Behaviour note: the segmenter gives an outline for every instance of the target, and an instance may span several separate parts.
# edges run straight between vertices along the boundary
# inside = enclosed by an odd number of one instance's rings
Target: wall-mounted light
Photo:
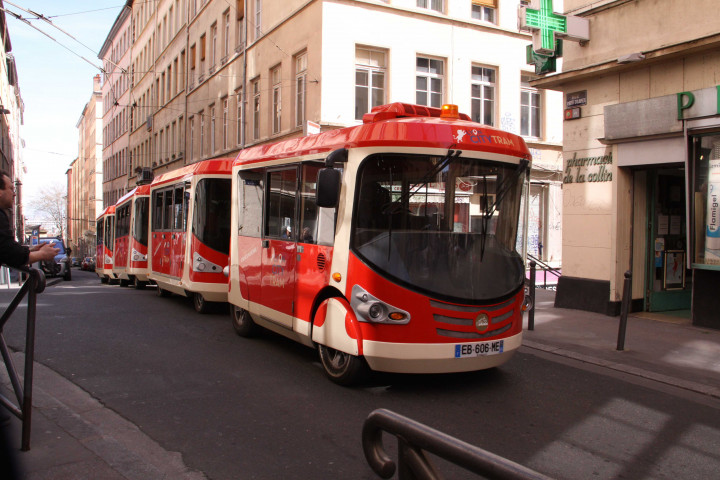
[[[619,57],[618,56],[617,63],[621,64],[625,64],[630,63],[641,61],[645,59],[645,55],[639,52],[635,52],[637,53],[633,53]]]

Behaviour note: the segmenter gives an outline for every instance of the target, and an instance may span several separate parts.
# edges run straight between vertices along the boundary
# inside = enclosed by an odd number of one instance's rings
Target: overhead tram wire
[[[42,20],[72,39],[85,48],[96,55],[99,55],[92,48],[82,42],[65,30],[56,25],[45,15],[26,9],[7,0],[4,2],[32,15],[36,16],[38,20]],[[124,73],[128,72],[124,69],[110,60],[106,60],[119,69]],[[72,53],[89,62],[88,60],[71,50]],[[93,66],[100,69],[103,73],[107,73],[104,69],[93,64]],[[38,29],[40,31],[58,43],[56,40]],[[32,26],[26,18],[25,22]],[[22,19],[21,17],[17,17],[15,18]]]

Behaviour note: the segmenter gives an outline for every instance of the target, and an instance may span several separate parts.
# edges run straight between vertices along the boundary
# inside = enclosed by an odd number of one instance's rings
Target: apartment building
[[[242,148],[361,123],[362,115],[377,105],[394,102],[417,103],[432,106],[453,102],[477,121],[523,135],[533,153],[529,246],[532,254],[558,265],[560,258],[562,154],[562,95],[532,87],[530,81],[535,78],[533,67],[525,63],[525,49],[531,38],[517,29],[517,8],[524,0],[351,0],[159,0],[151,2],[126,2],[131,11],[130,82],[127,102],[129,125],[126,188],[132,188],[137,181],[204,159],[235,155]],[[121,188],[106,186],[108,192]]]
[[[102,135],[103,143],[102,157],[103,173],[103,205],[113,204],[129,190],[128,180],[130,151],[129,144],[130,120],[130,56],[132,41],[131,7],[127,4],[120,12],[100,50],[99,57],[103,62],[102,85],[103,109],[102,113],[103,123]]]
[[[578,115],[564,123],[564,143],[563,278],[558,286],[556,305],[617,314],[620,308],[626,271],[631,273],[631,309],[676,317],[691,317],[694,324],[720,328],[720,296],[720,231],[718,227],[717,192],[720,187],[720,118],[718,76],[720,69],[720,13],[712,0],[697,0],[692,2],[607,0],[603,1],[564,0],[565,14],[588,19],[591,34],[588,43],[565,45],[563,71],[534,82],[537,87],[563,91],[569,105],[581,97]]]
[[[76,126],[78,130],[78,157],[71,163],[68,174],[68,209],[70,213],[68,221],[68,236],[67,240],[70,248],[79,256],[83,254],[89,255],[94,252],[95,238],[95,223],[96,215],[103,209],[103,165],[102,161],[103,147],[102,135],[103,129],[103,103],[100,74],[93,77],[93,91],[89,101],[84,107]]]

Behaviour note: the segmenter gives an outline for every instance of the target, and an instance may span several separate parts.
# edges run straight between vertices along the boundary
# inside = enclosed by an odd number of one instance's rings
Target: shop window
[[[691,221],[693,236],[693,250],[692,254],[693,262],[698,265],[720,265],[720,131],[714,134],[691,136],[691,166],[693,170],[693,195],[691,199],[692,217]]]

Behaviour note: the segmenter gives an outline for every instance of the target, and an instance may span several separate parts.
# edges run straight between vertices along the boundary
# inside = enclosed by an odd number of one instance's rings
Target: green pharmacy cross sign
[[[536,53],[545,54],[552,54],[555,49],[555,32],[562,34],[567,34],[567,21],[566,17],[553,12],[552,0],[541,0],[540,10],[527,8],[525,13],[526,25],[528,28],[540,31],[540,49],[535,48]]]
[[[564,38],[581,42],[589,40],[589,24],[587,19],[574,16],[565,16],[553,12],[552,0],[533,0],[531,7],[520,6],[519,11],[520,29],[532,32],[533,38],[533,49],[536,54],[544,56],[553,56],[555,52],[557,39]]]

